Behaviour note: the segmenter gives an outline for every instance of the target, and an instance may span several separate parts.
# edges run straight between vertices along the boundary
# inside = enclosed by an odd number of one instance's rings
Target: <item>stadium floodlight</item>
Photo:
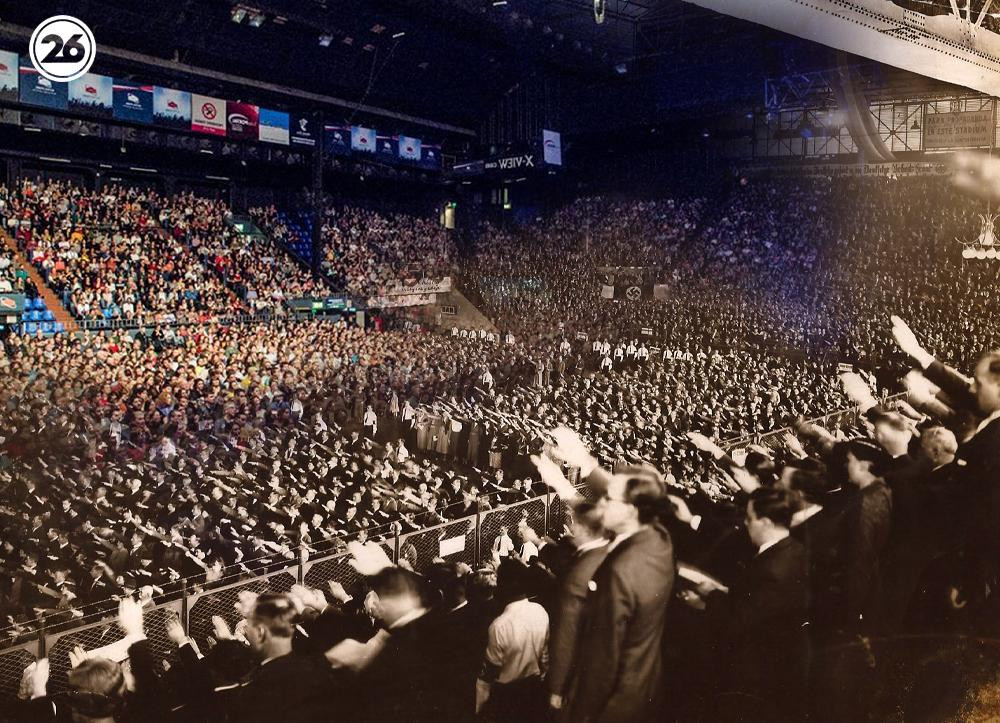
[[[318,42],[321,47],[329,47],[333,40],[333,35],[328,33],[324,33],[319,36]]]
[[[603,24],[605,18],[606,4],[606,0],[594,0],[594,16],[596,24]]]
[[[266,15],[259,11],[255,10],[249,13],[249,24],[251,27],[258,28],[262,26],[266,19]]]
[[[247,18],[247,9],[241,5],[237,5],[232,8],[231,19],[234,23],[240,24]]]

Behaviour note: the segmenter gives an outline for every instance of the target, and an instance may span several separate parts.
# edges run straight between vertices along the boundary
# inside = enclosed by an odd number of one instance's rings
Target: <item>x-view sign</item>
[[[485,162],[485,170],[516,170],[524,168],[535,168],[535,154],[522,154],[520,155],[504,157],[494,160],[489,160]]]

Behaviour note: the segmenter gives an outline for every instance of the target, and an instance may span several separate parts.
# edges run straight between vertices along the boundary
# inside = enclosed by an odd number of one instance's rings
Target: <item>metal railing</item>
[[[351,555],[340,544],[336,551],[310,559],[302,553],[295,562],[268,563],[265,572],[240,578],[225,577],[213,583],[196,585],[183,580],[180,593],[146,608],[144,616],[146,637],[154,655],[171,663],[175,659],[176,649],[166,636],[165,623],[171,615],[178,615],[187,634],[205,651],[213,631],[212,616],[219,615],[234,627],[241,617],[235,605],[241,592],[286,592],[296,583],[323,590],[333,581],[340,583],[350,595],[361,596],[366,592],[363,579],[350,564]],[[540,536],[561,532],[568,518],[567,506],[555,494],[550,494],[478,511],[474,514],[411,532],[400,532],[398,526],[380,542],[393,562],[404,560],[419,572],[438,559],[467,564],[475,569],[491,558],[494,543],[504,526],[514,538],[518,525],[523,521]],[[15,702],[23,669],[37,658],[48,657],[50,662],[49,693],[58,693],[68,689],[69,653],[76,645],[91,650],[121,640],[124,636],[107,607],[54,630],[41,626],[29,639],[0,650],[0,710],[8,710]],[[450,552],[442,557],[441,543],[448,539]],[[338,538],[344,544],[354,537]]]
[[[772,449],[782,446],[785,433],[794,431],[793,427],[785,427],[759,435],[747,435],[721,441],[720,446],[728,452],[745,448],[751,445],[763,446]],[[857,424],[862,416],[857,407],[854,407],[837,411],[805,421],[810,424],[816,424],[831,431],[841,429]],[[895,401],[906,397],[906,392],[885,397],[879,404],[890,404]]]

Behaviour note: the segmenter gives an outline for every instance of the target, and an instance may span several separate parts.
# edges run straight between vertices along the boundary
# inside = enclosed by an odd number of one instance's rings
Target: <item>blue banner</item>
[[[288,113],[259,108],[259,140],[264,142],[289,145],[290,139],[290,131],[289,126],[290,118]]]
[[[379,159],[388,162],[394,162],[397,158],[397,146],[396,139],[391,136],[382,136],[377,136],[376,152]]]
[[[126,80],[116,79],[113,88],[114,119],[138,123],[152,123],[153,117],[153,86],[147,85],[142,85]]]
[[[153,118],[155,124],[168,127],[186,130],[190,130],[191,120],[191,96],[190,92],[155,86],[153,93],[154,97],[153,102],[154,113]]]
[[[324,140],[325,148],[329,154],[345,156],[350,155],[351,151],[350,141],[351,129],[349,126],[338,126],[326,125],[324,128]]]
[[[31,64],[30,58],[21,58],[19,72],[20,103],[49,108],[57,110],[68,110],[68,84],[63,82],[54,82],[40,75]]]
[[[441,168],[441,164],[440,145],[431,145],[423,144],[421,148],[421,166],[428,169],[435,170]]]
[[[112,117],[113,107],[113,82],[111,77],[89,73],[68,83],[68,108],[72,111],[108,118]]]
[[[398,138],[398,155],[400,160],[418,163],[422,161],[422,148],[421,139],[400,135]]]
[[[357,126],[351,126],[351,148],[356,151],[368,153],[374,153],[376,149],[376,133],[375,129],[368,128]]]

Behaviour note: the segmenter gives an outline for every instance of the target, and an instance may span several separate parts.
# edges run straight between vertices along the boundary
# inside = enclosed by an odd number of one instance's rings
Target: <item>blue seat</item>
[[[47,334],[53,332],[54,328],[53,322],[49,321],[45,321],[40,324],[40,328],[42,332]]]
[[[33,308],[36,310],[45,310],[46,306],[45,302],[43,298],[39,296],[33,300]]]
[[[36,323],[30,322],[25,322],[23,326],[24,333],[30,335],[36,333],[38,328]]]
[[[65,331],[65,327],[63,323],[59,322],[55,322],[53,329],[54,333],[61,333]]]
[[[43,319],[45,321],[53,321],[54,317],[53,312],[45,309],[42,313]]]
[[[37,322],[41,320],[42,312],[35,310],[37,311],[32,311],[28,313],[28,320]]]

